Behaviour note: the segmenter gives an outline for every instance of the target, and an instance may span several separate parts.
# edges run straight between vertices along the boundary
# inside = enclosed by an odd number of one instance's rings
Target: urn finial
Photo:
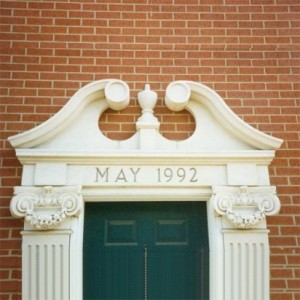
[[[157,122],[157,118],[153,116],[153,110],[156,104],[157,100],[157,93],[154,91],[152,91],[149,84],[146,84],[144,90],[143,90],[138,93],[138,100],[139,104],[142,109],[142,115],[139,119],[138,121],[141,122]]]

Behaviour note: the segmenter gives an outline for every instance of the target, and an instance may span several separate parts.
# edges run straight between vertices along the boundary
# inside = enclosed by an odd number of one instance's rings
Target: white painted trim
[[[241,162],[246,161],[265,165],[269,165],[272,161],[275,155],[275,150],[237,150],[201,151],[178,151],[174,152],[166,151],[145,151],[127,150],[126,152],[122,151],[103,151],[99,152],[81,151],[65,151],[63,150],[53,151],[46,149],[16,149],[16,154],[22,164],[33,164],[37,162],[63,162],[73,164],[79,163],[82,164],[96,164],[102,161],[112,165],[122,163],[134,164],[143,162],[146,160],[149,162],[155,162],[166,165],[170,163],[175,159],[177,160],[178,164],[185,164],[190,163],[210,165],[215,164],[222,164],[230,162]]]
[[[93,82],[85,86],[72,96],[66,105],[56,114],[47,121],[32,129],[20,134],[10,137],[9,140],[12,146],[16,148],[30,148],[36,146],[36,145],[48,140],[69,126],[69,125],[76,117],[80,116],[89,104],[97,99],[102,99],[105,95],[104,90],[107,85],[110,86],[116,83],[123,86],[125,90],[128,90],[128,95],[121,97],[122,101],[119,101],[119,97],[116,97],[115,102],[113,98],[114,94],[109,94],[108,99],[109,99],[102,108],[102,112],[109,107],[116,110],[125,108],[129,101],[129,90],[128,86],[125,82],[118,80],[106,79]],[[110,89],[107,90],[110,92]]]
[[[274,187],[269,186],[268,168],[282,140],[267,135],[251,127],[234,114],[217,93],[204,85],[188,81],[176,81],[167,88],[166,101],[169,108],[177,111],[185,108],[193,114],[197,127],[191,137],[183,141],[169,141],[159,134],[159,123],[153,113],[157,94],[147,86],[138,96],[143,112],[136,125],[137,133],[126,141],[114,141],[105,137],[98,128],[99,116],[109,107],[113,109],[123,109],[129,102],[129,89],[126,83],[119,80],[102,80],[90,84],[78,91],[60,111],[46,122],[31,130],[9,138],[23,167],[22,186],[16,187],[11,206],[13,216],[25,218],[23,236],[23,300],[30,300],[48,296],[56,299],[82,300],[82,262],[84,211],[83,202],[144,201],[207,201],[210,254],[210,300],[235,300],[245,296],[254,300],[259,296],[263,300],[269,300],[269,249],[266,216],[278,213],[280,204]],[[192,169],[202,174],[197,181],[179,177]],[[155,171],[168,169],[163,182]],[[110,170],[115,177],[111,179],[107,173],[98,174],[97,167],[106,172]],[[249,275],[245,276],[247,261],[251,261],[254,267],[249,267]],[[41,259],[46,272],[41,273],[39,268]],[[131,171],[133,179],[127,180],[125,173]],[[97,173],[103,181],[93,179]],[[260,263],[264,265],[264,269],[259,268]],[[235,260],[235,254],[241,259]]]
[[[119,80],[100,80],[87,85],[78,91],[60,111],[47,121],[33,129],[9,138],[10,143],[16,148],[30,148],[50,139],[69,126],[74,119],[84,112],[85,108],[93,101],[98,100],[105,99],[104,90],[107,85],[109,87],[115,84],[124,86],[124,91],[128,89],[127,84]],[[280,147],[282,140],[268,135],[259,131],[247,124],[242,120],[228,107],[220,96],[213,90],[199,83],[188,81],[177,81],[170,84],[167,90],[175,84],[181,84],[187,86],[191,89],[191,95],[190,99],[206,106],[210,111],[222,125],[241,140],[252,145],[254,147],[261,149],[276,149]],[[115,109],[123,109],[128,104],[127,100],[129,96],[125,95],[118,96],[117,94],[110,93],[100,113],[100,116],[109,106]],[[174,105],[169,105],[172,109],[177,110],[177,101],[173,101]],[[197,115],[193,114],[196,120],[197,127]],[[115,101],[111,100],[113,96],[117,99]],[[193,108],[188,109],[193,113]]]
[[[241,119],[229,108],[221,97],[214,91],[208,87],[202,84],[190,81],[181,81],[189,85],[192,93],[191,98],[207,106],[214,115],[223,125],[240,139],[250,144],[259,149],[275,149],[279,148],[283,141],[281,139],[270,136],[254,128],[245,122]]]

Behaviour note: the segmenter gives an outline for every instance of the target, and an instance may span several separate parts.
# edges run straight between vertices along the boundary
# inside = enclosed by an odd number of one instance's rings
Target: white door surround
[[[25,217],[22,247],[23,299],[82,299],[82,261],[84,202],[91,201],[207,201],[210,254],[210,300],[269,299],[269,249],[266,216],[277,214],[281,206],[274,187],[270,186],[268,168],[282,140],[267,135],[251,127],[234,114],[217,93],[202,84],[188,81],[175,81],[166,88],[165,102],[167,107],[175,112],[186,108],[193,116],[196,124],[194,135],[183,141],[169,141],[159,133],[159,123],[153,112],[158,95],[147,86],[137,95],[142,113],[136,124],[137,133],[127,140],[117,141],[109,139],[102,134],[98,126],[99,117],[108,107],[119,111],[127,106],[130,98],[128,85],[122,81],[113,79],[96,81],[80,89],[59,112],[47,121],[31,130],[9,138],[23,167],[22,186],[15,187],[10,209],[14,217]]]

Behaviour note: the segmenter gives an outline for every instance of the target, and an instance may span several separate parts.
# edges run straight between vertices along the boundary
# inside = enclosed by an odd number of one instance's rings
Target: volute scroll
[[[222,186],[224,187],[216,186],[213,189],[213,193],[212,197],[215,213],[220,216],[226,216],[230,223],[235,227],[243,229],[252,228],[256,226],[264,220],[266,216],[274,215],[278,213],[280,209],[280,201],[276,195],[276,190],[274,186],[264,187],[250,187],[246,186],[236,187]],[[240,212],[242,208],[243,212]]]
[[[83,202],[81,194],[81,187],[58,187],[47,186],[43,187],[15,187],[14,192],[14,196],[11,201],[10,206],[11,214],[15,217],[19,218],[24,217],[27,222],[35,229],[40,230],[49,230],[53,229],[59,225],[68,217],[78,216],[80,213],[82,208]]]

